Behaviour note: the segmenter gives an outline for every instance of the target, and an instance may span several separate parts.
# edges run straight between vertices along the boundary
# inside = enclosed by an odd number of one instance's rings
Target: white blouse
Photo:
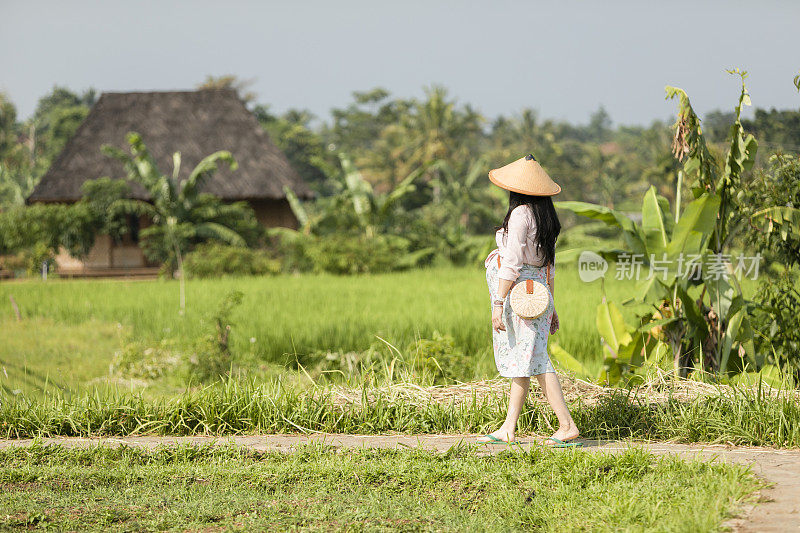
[[[536,226],[531,209],[526,205],[520,205],[513,210],[509,218],[507,235],[502,228],[496,231],[496,240],[501,258],[498,278],[515,281],[523,264],[530,264],[534,266],[544,266],[544,256],[537,249],[535,242]]]

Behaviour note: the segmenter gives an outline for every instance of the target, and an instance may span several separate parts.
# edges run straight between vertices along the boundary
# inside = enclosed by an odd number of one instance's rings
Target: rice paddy
[[[125,342],[136,341],[152,346],[165,339],[180,344],[214,329],[209,317],[226,294],[236,289],[244,293],[242,304],[231,312],[231,351],[242,360],[287,368],[308,361],[310,355],[320,352],[360,352],[385,342],[405,352],[419,338],[431,339],[435,333],[451,337],[457,350],[463,353],[470,367],[465,378],[484,379],[497,375],[492,361],[488,293],[482,268],[445,268],[388,274],[342,277],[328,275],[227,278],[208,280],[192,280],[187,283],[187,311],[182,317],[178,312],[178,287],[175,281],[65,280],[29,281],[0,284],[0,326],[4,340],[0,348],[0,361],[16,376],[26,367],[35,376],[16,384],[5,383],[9,389],[25,389],[29,383],[42,385],[48,370],[52,381],[73,373],[78,382],[105,375],[113,353]],[[551,338],[591,368],[599,368],[600,341],[594,326],[596,305],[603,299],[600,283],[585,284],[578,279],[575,268],[565,267],[557,271],[556,300],[563,330]],[[605,288],[609,297],[618,301],[628,298],[626,284],[610,279]],[[68,368],[53,366],[54,361],[77,360],[90,362],[100,373],[79,369],[85,364],[77,363]],[[17,324],[9,295],[17,302],[23,320]]]

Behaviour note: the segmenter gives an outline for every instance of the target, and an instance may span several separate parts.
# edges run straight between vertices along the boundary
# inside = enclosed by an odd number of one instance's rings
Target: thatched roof
[[[303,199],[311,196],[311,191],[280,150],[275,145],[233,90],[201,90],[177,92],[104,93],[30,196],[28,202],[75,201],[81,197],[81,186],[84,181],[102,177],[125,178],[125,173],[120,163],[101,152],[102,144],[114,145],[130,153],[125,137],[129,131],[139,132],[162,172],[172,173],[172,153],[181,151],[182,163],[180,179],[185,179],[202,158],[218,150],[230,150],[240,167],[232,172],[225,165],[201,188],[226,200],[261,199],[279,199],[285,197],[283,186],[287,186]],[[131,183],[132,197],[149,200],[147,192],[137,183]]]

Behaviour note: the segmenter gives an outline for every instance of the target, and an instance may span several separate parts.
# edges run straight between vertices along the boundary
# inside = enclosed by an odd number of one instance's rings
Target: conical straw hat
[[[496,185],[507,190],[519,193],[536,196],[552,196],[561,192],[561,187],[555,183],[531,154],[530,154],[500,168],[494,169],[489,172],[489,179]]]

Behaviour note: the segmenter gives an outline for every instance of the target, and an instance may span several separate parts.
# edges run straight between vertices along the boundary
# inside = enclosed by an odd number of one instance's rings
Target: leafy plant
[[[329,235],[311,239],[306,248],[306,253],[314,271],[341,274],[376,273],[400,270],[413,267],[429,253],[425,250],[409,253],[409,241],[401,237],[390,235],[361,236],[343,235]]]
[[[800,158],[778,153],[769,158],[768,167],[757,171],[754,178],[743,192],[742,207],[750,222],[744,229],[744,243],[753,248],[770,260],[791,269],[800,263]]]
[[[208,318],[213,325],[214,330],[197,340],[193,348],[189,351],[184,352],[184,365],[186,374],[189,379],[196,379],[201,382],[218,379],[227,375],[231,367],[232,357],[229,338],[233,325],[230,316],[233,310],[242,303],[243,295],[242,291],[229,291],[221,301],[218,307]]]
[[[457,380],[466,381],[473,373],[474,362],[468,356],[458,349],[452,336],[439,333],[438,331],[434,331],[431,339],[419,339],[410,351],[414,354],[413,359],[415,370],[424,376],[431,376],[433,383],[451,383]]]
[[[625,214],[609,208],[581,202],[557,202],[556,206],[605,223],[619,229],[629,251],[607,250],[599,252],[611,260],[631,259],[635,256],[641,258],[643,267],[653,266],[654,261],[661,261],[671,266],[678,264],[679,258],[685,255],[701,255],[705,251],[708,236],[713,232],[718,202],[712,195],[703,195],[690,204],[676,222],[671,213],[667,200],[656,193],[655,187],[651,187],[645,195],[642,205],[642,223],[636,223]],[[653,275],[638,281],[634,291],[635,301],[651,301],[654,312],[665,303],[670,311],[670,318],[661,320],[660,324],[668,329],[668,341],[672,350],[676,375],[681,373],[681,345],[688,328],[686,306],[697,305],[687,294],[691,282],[675,268],[671,267],[660,275]],[[621,321],[621,315],[613,303],[603,302],[598,307],[598,330],[604,340],[606,374],[601,376],[602,381],[617,382],[626,368],[638,363],[636,348],[640,349],[639,336],[628,331]],[[700,316],[700,311],[692,309],[693,316]],[[615,361],[624,367],[614,366]],[[702,329],[695,332],[702,336]]]
[[[0,208],[6,208],[10,206],[17,206],[24,205],[26,199],[34,189],[35,181],[32,172],[26,169],[15,170],[0,161]]]
[[[800,316],[798,312],[800,308],[800,293],[797,288],[797,276],[791,271],[787,270],[780,274],[775,280],[767,278],[761,284],[755,298],[760,305],[755,314],[754,321],[754,329],[760,333],[756,338],[756,346],[767,355],[767,359],[781,367],[789,367],[794,374],[796,379],[800,381]]]
[[[410,174],[391,190],[385,193],[377,193],[370,183],[366,181],[347,154],[339,152],[341,170],[331,177],[335,191],[333,195],[322,199],[314,205],[313,211],[307,208],[287,186],[283,188],[292,209],[300,224],[300,231],[307,234],[322,234],[356,227],[368,238],[387,232],[393,222],[399,202],[416,188],[415,182],[423,173],[427,165]]]
[[[621,325],[609,303],[597,325],[606,345],[606,381],[616,381],[624,370],[610,363],[635,364],[636,355],[648,353],[640,344],[640,335],[656,327],[673,355],[675,377],[685,373],[694,357],[699,369],[726,372],[744,366],[731,364],[745,354],[755,368],[762,366],[764,358],[755,352],[751,322],[752,306],[743,296],[739,281],[729,264],[727,272],[713,275],[699,265],[686,265],[685,257],[704,258],[700,263],[709,264],[713,258],[723,258],[745,223],[755,217],[742,217],[741,194],[745,172],[753,167],[757,145],[753,136],[744,133],[740,118],[742,106],[751,104],[744,82],[747,73],[734,70],[742,79],[742,88],[730,133],[730,146],[724,165],[719,165],[709,149],[688,97],[680,88],[667,87],[667,98],[678,97],[680,103],[673,148],[675,156],[684,163],[680,178],[685,177],[694,199],[681,213],[680,202],[682,184],[679,178],[674,215],[670,211],[669,202],[651,187],[643,198],[641,223],[635,222],[619,211],[583,202],[558,202],[556,206],[616,227],[621,231],[627,250],[605,250],[602,254],[612,259],[620,259],[624,253],[642,258],[642,266],[651,270],[647,278],[637,282],[634,301],[649,303],[653,310],[639,317],[642,324],[631,334]],[[630,357],[620,359],[620,353],[629,353]]]
[[[158,379],[175,370],[180,364],[182,356],[182,351],[173,339],[163,339],[155,346],[149,346],[141,341],[134,341],[125,343],[120,350],[115,353],[110,366],[111,373],[128,379],[133,378],[152,380]]]
[[[103,151],[123,164],[129,180],[140,183],[150,195],[151,202],[132,199],[119,199],[109,207],[113,211],[145,216],[153,223],[140,232],[143,249],[149,259],[164,261],[169,265],[175,265],[180,282],[180,311],[185,309],[185,277],[183,273],[183,258],[194,245],[209,240],[215,240],[235,246],[246,246],[246,241],[242,234],[247,227],[253,228],[256,224],[252,210],[243,203],[225,204],[213,195],[199,192],[202,185],[211,178],[218,168],[220,162],[228,165],[233,171],[239,166],[229,151],[218,151],[206,157],[191,171],[186,179],[180,181],[181,159],[180,152],[173,153],[173,170],[171,176],[161,173],[139,134],[131,131],[126,138],[130,146],[131,156],[114,146],[104,145]],[[237,223],[243,223],[244,228],[237,228]]]
[[[280,260],[273,258],[267,250],[224,245],[218,243],[210,242],[199,245],[184,258],[184,269],[187,276],[200,278],[217,277],[225,275],[271,275],[278,274],[281,270]]]

